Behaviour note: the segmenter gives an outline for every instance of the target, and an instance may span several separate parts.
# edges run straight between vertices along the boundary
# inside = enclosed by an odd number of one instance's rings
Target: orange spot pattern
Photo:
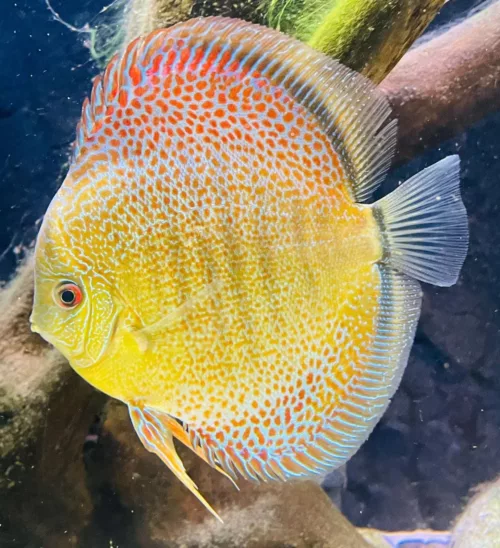
[[[380,282],[377,268],[378,246],[365,209],[351,202],[345,187],[343,165],[317,118],[295,99],[289,90],[219,46],[195,46],[159,31],[150,37],[140,65],[135,41],[125,53],[125,75],[118,72],[116,59],[99,83],[92,102],[105,104],[101,118],[94,124],[87,104],[80,128],[83,136],[74,162],[61,197],[60,213],[64,218],[74,254],[114,286],[143,325],[158,325],[149,349],[131,363],[118,348],[112,371],[129,400],[139,399],[180,419],[188,426],[193,446],[232,473],[237,472],[249,477],[301,475],[339,464],[354,450],[358,429],[371,420],[382,403],[370,394],[364,380],[365,364],[376,329]],[[115,387],[94,381],[102,390],[112,393]]]

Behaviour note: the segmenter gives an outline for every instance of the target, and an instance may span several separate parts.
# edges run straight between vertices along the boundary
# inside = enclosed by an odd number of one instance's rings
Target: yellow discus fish
[[[405,368],[419,314],[421,294],[418,280],[448,287],[456,281],[466,254],[468,237],[466,213],[459,194],[459,158],[451,156],[418,174],[388,196],[371,205],[366,203],[384,176],[393,154],[396,132],[386,100],[366,79],[301,43],[276,31],[229,18],[195,19],[133,41],[94,83],[90,101],[85,101],[70,171],[46,213],[36,244],[36,278],[32,328],[59,349],[83,378],[104,392],[127,403],[138,436],[216,516],[185,471],[172,443],[174,436],[228,476],[260,480],[281,480],[323,473],[344,463],[360,447],[388,405]]]

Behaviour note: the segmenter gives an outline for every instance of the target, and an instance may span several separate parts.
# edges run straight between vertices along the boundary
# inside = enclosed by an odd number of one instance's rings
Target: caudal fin
[[[467,214],[460,195],[460,158],[454,154],[415,175],[393,192],[374,204],[374,213],[379,223],[385,246],[385,262],[394,268],[418,280],[440,286],[450,286],[456,282],[467,253],[468,245],[468,227]]]

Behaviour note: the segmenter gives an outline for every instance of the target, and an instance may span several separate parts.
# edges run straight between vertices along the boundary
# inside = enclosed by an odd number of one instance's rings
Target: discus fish
[[[456,281],[467,251],[468,232],[466,213],[459,194],[459,157],[448,157],[410,179],[391,194],[372,204],[366,203],[386,173],[395,147],[396,126],[385,98],[366,79],[298,41],[270,29],[232,19],[208,18],[188,21],[134,40],[95,81],[90,100],[85,102],[69,173],[46,213],[35,247],[35,293],[31,327],[65,355],[74,369],[92,385],[127,404],[134,427],[146,448],[157,454],[202,503],[216,515],[187,474],[173,444],[174,436],[227,476],[259,480],[285,480],[323,473],[346,462],[364,441],[388,405],[406,365],[420,310],[421,290],[417,280],[447,287]]]

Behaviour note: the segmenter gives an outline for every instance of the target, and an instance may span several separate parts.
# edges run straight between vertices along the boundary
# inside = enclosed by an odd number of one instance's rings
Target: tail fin
[[[444,159],[414,176],[389,195],[374,204],[374,213],[379,225],[385,245],[385,261],[390,266],[418,280],[440,286],[450,286],[456,282],[467,253],[468,243],[468,229],[467,214],[460,195],[460,168],[459,157],[455,155]]]

